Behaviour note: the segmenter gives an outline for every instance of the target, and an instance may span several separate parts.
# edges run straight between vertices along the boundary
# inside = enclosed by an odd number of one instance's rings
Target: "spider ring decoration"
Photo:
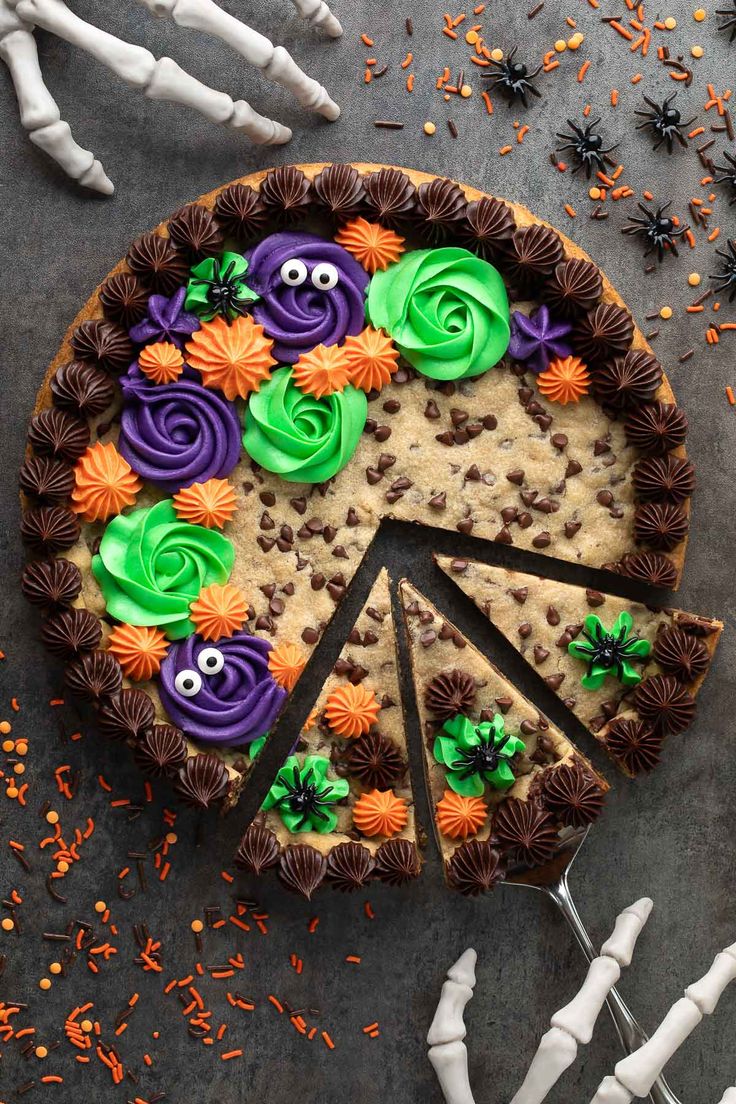
[[[613,152],[617,147],[618,143],[607,148],[603,148],[603,136],[595,130],[602,120],[598,117],[582,127],[569,118],[567,123],[573,133],[557,132],[556,137],[565,143],[557,147],[557,152],[571,151],[576,160],[576,164],[572,171],[573,175],[584,168],[587,179],[591,177],[593,171],[604,171],[606,156]]]
[[[19,106],[21,122],[31,141],[57,162],[67,175],[85,187],[109,196],[115,187],[92,153],[78,145],[43,79],[33,31],[38,27],[84,50],[150,99],[173,102],[196,109],[209,120],[242,132],[254,143],[267,145],[288,143],[293,133],[287,126],[257,113],[245,100],[238,100],[199,81],[168,57],[156,58],[149,50],[116,37],[78,17],[63,0],[0,0],[0,56],[9,68]],[[320,83],[302,70],[286,50],[221,9],[215,0],[139,0],[153,15],[172,19],[176,26],[207,33],[224,41],[268,79],[288,90],[300,105],[334,122],[341,110]],[[300,16],[332,37],[340,37],[343,28],[323,0],[292,0]]]

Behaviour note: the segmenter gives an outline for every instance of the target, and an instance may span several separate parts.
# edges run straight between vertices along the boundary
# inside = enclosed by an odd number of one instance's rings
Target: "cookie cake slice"
[[[434,814],[434,828],[449,885],[464,895],[475,895],[493,888],[505,875],[522,867],[540,872],[558,857],[566,829],[581,828],[594,820],[602,811],[608,784],[559,729],[554,726],[407,580],[401,580],[400,589],[421,730],[429,801]]]
[[[419,876],[420,866],[413,796],[409,774],[394,623],[392,618],[388,572],[382,569],[338,659],[322,689],[294,748],[275,778],[260,812],[246,831],[237,854],[238,865],[256,875],[275,866],[284,885],[308,898],[324,880],[341,891],[358,890],[374,878],[395,886]]]
[[[695,698],[708,672],[723,626],[722,622],[676,609],[649,606],[595,590],[467,559],[437,555],[436,563],[471,599],[545,681],[548,686],[606,748],[619,767],[630,776],[653,769],[659,763],[664,737],[684,732],[695,716]]]

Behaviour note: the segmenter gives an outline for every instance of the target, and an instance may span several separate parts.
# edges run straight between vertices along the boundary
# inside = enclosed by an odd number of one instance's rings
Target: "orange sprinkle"
[[[326,1046],[331,1050],[335,1049],[335,1045],[328,1032],[323,1030],[321,1033],[322,1038],[324,1041]]]
[[[730,386],[726,386],[726,394],[728,401],[731,406],[736,405],[736,396],[734,396],[733,390]]]
[[[573,207],[569,204],[565,204],[564,209],[570,218],[576,218],[576,212]]]
[[[715,241],[720,235],[720,228],[715,228],[708,237],[709,242]]]
[[[360,956],[352,955],[347,955],[345,961],[352,964],[360,964],[362,960]]]
[[[520,144],[522,143],[525,136],[529,130],[529,126],[525,124],[518,130],[517,136],[517,143]]]
[[[546,73],[550,72],[559,67],[559,61],[556,59],[554,59],[544,66],[544,72]]]
[[[689,305],[686,309],[686,313],[701,313],[704,311],[704,307],[701,305],[697,305]]]
[[[591,63],[589,59],[583,63],[578,72],[577,77],[577,82],[582,83],[589,68]]]
[[[221,1060],[225,1061],[239,1057],[241,1057],[243,1053],[242,1049],[237,1049],[221,1054]]]
[[[363,44],[367,47],[373,47],[375,42],[364,33],[362,33],[360,37]]]
[[[402,69],[406,69],[413,61],[413,55],[411,51],[409,51],[406,56],[404,60],[400,63]]]
[[[282,1014],[284,1010],[283,1006],[279,1000],[272,994],[268,996],[269,1003],[270,1001],[278,1012]]]
[[[638,84],[641,80],[642,79],[642,75],[641,73],[637,73],[631,78],[631,82],[630,83],[634,85]]]
[[[413,92],[414,86],[414,75],[412,72],[407,78],[406,83],[406,87],[408,92]]]
[[[363,1033],[368,1034],[373,1031],[375,1031],[378,1027],[378,1021],[374,1021],[373,1023],[366,1026],[362,1028]]]
[[[487,91],[483,91],[481,94],[481,97],[485,105],[487,114],[492,116],[493,112],[493,105],[489,95]]]
[[[448,27],[443,27],[443,34],[452,39],[457,39],[458,37],[457,32],[456,32]]]
[[[613,20],[608,25],[620,35],[628,41],[633,41],[634,36],[627,28],[617,21]]]
[[[310,934],[314,934],[316,930],[319,923],[319,917],[313,917],[309,922],[308,926],[308,930]]]
[[[499,155],[504,156],[511,152],[513,147],[510,145],[505,145],[499,149]]]

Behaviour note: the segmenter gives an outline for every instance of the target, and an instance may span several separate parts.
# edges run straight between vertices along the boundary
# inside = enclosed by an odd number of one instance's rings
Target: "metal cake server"
[[[562,837],[560,852],[553,862],[540,869],[516,869],[509,873],[506,884],[515,885],[540,891],[554,902],[570,926],[582,950],[589,962],[595,958],[597,953],[578,912],[569,887],[569,872],[590,830],[588,826],[581,829],[571,830]],[[629,1054],[638,1049],[647,1041],[648,1037],[616,989],[612,987],[606,1001],[624,1050]],[[681,1104],[661,1075],[653,1086],[648,1097],[652,1104]]]

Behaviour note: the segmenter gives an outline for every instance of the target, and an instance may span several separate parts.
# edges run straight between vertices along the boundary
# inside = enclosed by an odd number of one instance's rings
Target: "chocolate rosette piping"
[[[554,230],[541,224],[534,223],[517,229],[505,254],[503,266],[510,282],[521,292],[530,291],[551,275],[557,265],[563,258],[563,246],[560,237]]]
[[[104,320],[87,320],[77,327],[71,337],[71,347],[79,360],[91,362],[109,372],[115,373],[125,370],[133,357],[133,348],[127,333],[118,325]]]
[[[215,204],[215,213],[219,223],[227,235],[232,237],[240,244],[247,242],[262,232],[268,221],[268,213],[258,192],[250,186],[236,183],[223,190],[217,197]]]
[[[688,533],[689,525],[687,513],[681,506],[664,502],[645,502],[637,508],[634,519],[634,537],[637,543],[646,544],[656,550],[670,551],[683,541]]]
[[[154,232],[148,232],[134,242],[127,255],[127,261],[131,272],[153,291],[165,295],[171,295],[189,278],[189,264],[170,240],[162,237]]]
[[[102,413],[111,404],[115,391],[113,383],[109,376],[103,369],[84,361],[72,361],[60,366],[50,383],[54,405],[84,418],[90,418]]]
[[[572,258],[557,264],[552,274],[542,287],[542,297],[558,318],[572,319],[593,309],[601,298],[603,291],[602,275],[599,268],[591,262],[580,258]]]
[[[294,165],[283,165],[267,172],[260,186],[260,197],[271,219],[281,225],[294,223],[308,212],[312,199],[311,185],[303,171]]]
[[[28,496],[36,498],[43,504],[62,504],[68,501],[74,488],[75,478],[73,468],[63,460],[51,457],[42,457],[30,456],[25,461],[19,473],[19,485],[22,492]]]
[[[637,686],[634,698],[635,706],[639,714],[658,734],[677,734],[683,731],[690,725],[695,713],[696,703],[692,696],[673,675],[653,675],[645,679]]]
[[[596,819],[602,811],[604,802],[604,795],[598,783],[576,760],[544,772],[542,779],[542,792],[544,805],[564,825],[576,828],[583,827]]]
[[[632,342],[634,334],[634,321],[627,310],[612,303],[602,303],[577,320],[572,333],[572,339],[574,350],[586,363],[589,367],[619,355],[625,354]]]
[[[42,456],[52,456],[74,463],[84,453],[90,442],[90,431],[87,424],[65,411],[52,407],[35,415],[31,420],[28,432],[28,439],[36,454]]]
[[[378,789],[384,791],[393,787],[400,781],[406,770],[406,764],[397,745],[393,741],[376,731],[371,731],[355,740],[351,741],[346,751],[345,764],[348,773],[357,779],[367,789]]]
[[[57,505],[49,505],[26,510],[23,515],[20,528],[22,541],[33,551],[42,555],[51,555],[71,548],[80,537],[80,526],[77,516],[67,508]]]
[[[558,832],[553,818],[543,808],[531,801],[523,801],[508,797],[497,809],[493,818],[492,835],[504,852],[508,852],[515,860],[529,866],[543,865],[556,853],[558,842]]]
[[[375,861],[367,848],[358,843],[350,841],[337,844],[332,848],[327,857],[327,879],[334,888],[342,892],[351,892],[365,887],[370,880],[375,866]]]
[[[113,655],[108,652],[97,650],[81,656],[66,667],[65,680],[68,687],[76,696],[88,701],[97,702],[118,692],[122,685],[122,671],[120,665]]]
[[[312,186],[316,201],[326,213],[336,220],[348,220],[360,214],[365,198],[365,190],[361,176],[353,166],[348,164],[332,164],[327,166],[314,178]]]
[[[677,569],[672,561],[666,556],[660,553],[650,552],[627,554],[620,563],[621,573],[628,577],[653,586],[668,589],[673,589],[677,583],[678,575]]]
[[[81,573],[77,565],[70,561],[60,558],[52,560],[28,563],[24,569],[21,586],[24,596],[33,605],[50,611],[71,606],[81,591],[82,582]]]
[[[281,880],[288,889],[309,899],[325,878],[327,866],[324,856],[312,846],[303,844],[288,845],[281,854],[278,873]]]
[[[601,404],[614,410],[620,410],[633,407],[653,399],[662,379],[662,371],[661,366],[654,356],[644,350],[630,350],[623,356],[619,356],[595,369],[592,376],[594,390]]]
[[[153,726],[155,714],[153,702],[147,692],[134,688],[124,688],[102,702],[98,711],[98,724],[101,733],[108,738],[115,740],[140,740]]]
[[[380,845],[375,855],[375,876],[380,880],[388,885],[395,887],[401,886],[419,876],[421,869],[421,861],[415,844],[405,838],[388,839]]]
[[[458,847],[446,865],[447,879],[451,887],[455,889],[465,896],[475,896],[493,889],[505,876],[499,853],[488,841],[471,840]]]
[[[275,865],[278,861],[280,853],[280,848],[277,838],[274,833],[263,827],[251,824],[241,839],[235,858],[235,864],[239,867],[257,875]]]
[[[124,329],[128,330],[145,316],[148,297],[148,293],[138,279],[130,273],[120,273],[111,276],[103,283],[99,293],[99,300],[106,318],[121,325]]]
[[[440,720],[447,720],[461,713],[466,714],[471,710],[475,702],[477,692],[474,678],[466,672],[455,669],[449,672],[442,672],[433,678],[427,686],[425,692],[425,703],[429,711]]]
[[[143,773],[153,778],[170,777],[183,765],[187,758],[187,746],[182,732],[171,724],[156,724],[142,734],[134,752],[134,759]]]
[[[627,772],[633,775],[650,771],[658,765],[661,757],[662,737],[656,733],[643,721],[630,718],[615,718],[607,730],[605,737],[606,746],[611,755],[616,759]]]
[[[405,227],[412,219],[416,205],[416,187],[406,173],[394,168],[384,168],[364,176],[363,181],[365,192],[365,205],[367,217],[389,227]]]
[[[224,798],[229,788],[229,778],[227,769],[223,762],[213,754],[201,753],[188,758],[178,772],[174,785],[175,792],[189,805],[195,808],[206,808]]]
[[[698,637],[675,626],[670,626],[660,633],[655,640],[652,653],[655,660],[664,671],[673,675],[681,681],[691,683],[704,674],[710,663],[710,654],[705,644]]]
[[[102,630],[99,619],[87,609],[72,608],[61,612],[48,619],[42,627],[41,636],[45,647],[53,654],[63,659],[72,659],[80,653],[94,650],[100,643]]]
[[[458,228],[458,234],[462,243],[485,260],[498,263],[510,246],[516,227],[513,212],[508,205],[493,197],[485,196],[466,205],[464,223]]]
[[[642,405],[630,412],[624,427],[628,443],[646,453],[661,455],[684,444],[687,435],[688,423],[684,413],[677,405],[657,402]]]
[[[169,220],[167,228],[170,238],[181,251],[194,261],[220,254],[224,245],[224,238],[215,216],[201,204],[194,203],[183,207]]]
[[[695,473],[693,465],[686,459],[674,455],[668,454],[662,457],[649,457],[642,460],[635,467],[632,476],[632,482],[639,499],[646,501],[659,499],[675,504],[682,503],[693,494],[695,487]]]
[[[419,223],[420,230],[424,237],[434,243],[441,243],[452,233],[457,231],[464,218],[467,206],[467,202],[464,192],[454,181],[444,178],[437,178],[420,185],[417,190],[415,216]]]

